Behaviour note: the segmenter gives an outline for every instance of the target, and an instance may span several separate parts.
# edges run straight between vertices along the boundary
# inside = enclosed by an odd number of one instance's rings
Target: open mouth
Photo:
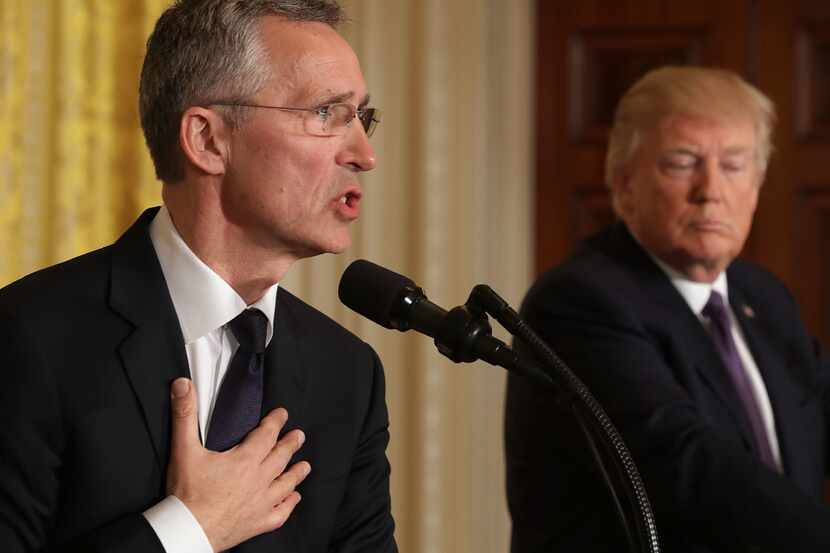
[[[352,208],[356,207],[359,201],[361,196],[358,192],[350,191],[340,197],[339,201],[340,203]]]

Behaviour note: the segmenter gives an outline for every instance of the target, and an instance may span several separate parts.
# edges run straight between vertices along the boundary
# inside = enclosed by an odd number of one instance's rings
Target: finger
[[[273,447],[281,430],[287,421],[288,417],[287,411],[283,408],[277,408],[268,413],[252,431],[248,433],[238,447],[248,452],[256,452],[256,457],[260,460],[264,459],[269,453]]]
[[[190,380],[186,378],[179,378],[174,380],[171,386],[172,452],[175,453],[177,449],[192,447],[200,444],[198,429],[198,419],[197,404],[193,386]]]
[[[285,500],[305,479],[309,475],[311,468],[309,463],[303,461],[292,465],[289,469],[284,472],[269,485],[268,496],[272,504],[276,505]]]
[[[300,429],[294,429],[279,439],[264,459],[262,463],[266,471],[270,473],[272,478],[276,478],[281,473],[282,473],[292,457],[302,445],[305,440],[305,435]]]
[[[301,498],[300,493],[293,491],[282,501],[274,508],[269,518],[269,523],[272,529],[276,529],[282,527],[288,519],[296,506],[300,502]]]

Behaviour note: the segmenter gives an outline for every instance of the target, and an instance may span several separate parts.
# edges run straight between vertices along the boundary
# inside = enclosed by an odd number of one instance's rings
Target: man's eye
[[[748,164],[745,160],[728,160],[721,163],[721,168],[726,172],[733,173],[740,172],[745,170]]]
[[[694,169],[697,164],[697,159],[692,156],[670,156],[672,157],[665,158],[661,164],[664,170],[672,172],[682,172]]]
[[[327,120],[330,116],[331,114],[329,105],[325,105],[327,106],[322,106],[318,108],[317,108],[316,112],[318,116],[322,120]]]

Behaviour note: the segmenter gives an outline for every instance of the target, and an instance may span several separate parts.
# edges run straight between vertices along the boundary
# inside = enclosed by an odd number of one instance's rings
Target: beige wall
[[[336,286],[343,269],[355,258],[366,258],[412,277],[438,304],[449,307],[463,303],[473,285],[485,281],[516,306],[528,286],[531,272],[532,129],[531,110],[531,0],[395,0],[352,0],[346,3],[355,21],[345,32],[360,56],[375,104],[385,109],[383,123],[374,138],[380,162],[377,169],[364,177],[363,211],[352,250],[343,256],[327,256],[297,264],[284,284],[355,332],[377,348],[386,367],[392,432],[393,497],[399,543],[403,552],[497,553],[507,551],[509,529],[504,490],[502,439],[503,370],[482,364],[454,365],[440,355],[427,337],[388,331],[351,313],[336,300]]]

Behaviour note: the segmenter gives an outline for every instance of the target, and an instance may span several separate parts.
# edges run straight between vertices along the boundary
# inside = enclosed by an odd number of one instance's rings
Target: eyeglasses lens
[[[320,113],[315,117],[306,120],[311,126],[306,128],[310,133],[321,136],[341,135],[354,119],[358,118],[367,135],[371,136],[380,120],[378,108],[364,108],[357,110],[350,104],[342,103],[328,105],[324,113]]]
[[[365,108],[358,113],[361,123],[368,137],[371,137],[380,121],[380,110],[376,108]]]

